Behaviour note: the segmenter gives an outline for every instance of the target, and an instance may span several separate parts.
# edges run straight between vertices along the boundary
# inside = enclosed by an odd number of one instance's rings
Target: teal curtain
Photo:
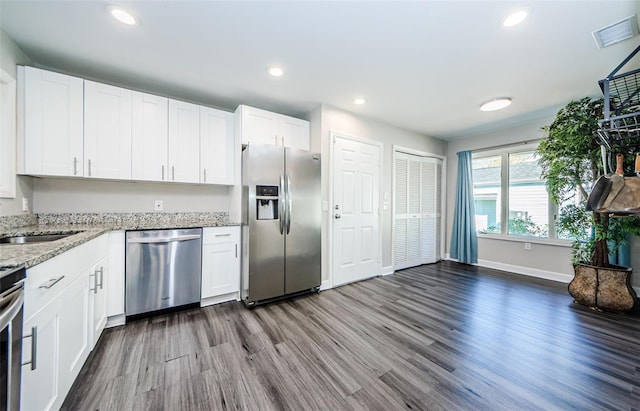
[[[473,192],[472,167],[472,151],[462,151],[457,153],[458,159],[458,165],[455,206],[454,212],[452,233],[450,249],[450,256],[462,263],[471,264],[477,263],[477,238],[475,224],[475,214]]]

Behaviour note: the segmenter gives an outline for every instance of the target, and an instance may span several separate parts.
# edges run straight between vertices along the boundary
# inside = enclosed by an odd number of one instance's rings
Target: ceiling
[[[639,36],[600,50],[590,32],[640,11],[640,1],[411,1],[115,1],[0,1],[0,23],[5,32],[40,66],[102,81],[232,110],[241,103],[291,115],[304,115],[324,103],[409,130],[444,139],[466,138],[483,129],[503,127],[549,114],[572,99],[599,95],[598,80],[605,77],[640,43]],[[127,27],[113,20],[105,11],[107,4],[124,5],[142,20],[139,27]],[[522,24],[510,29],[501,29],[499,23],[506,13],[523,6],[529,7],[530,17]],[[480,103],[501,95],[513,97],[513,105],[499,112],[480,112]],[[269,64],[280,64],[286,74],[280,78],[269,77],[266,70]],[[361,95],[369,102],[357,107],[351,101]]]

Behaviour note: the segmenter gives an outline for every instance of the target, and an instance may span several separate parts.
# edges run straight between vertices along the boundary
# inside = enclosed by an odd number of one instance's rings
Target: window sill
[[[533,237],[513,236],[498,234],[482,234],[478,233],[476,237],[481,238],[494,240],[505,241],[527,243],[538,244],[552,246],[571,247],[573,242],[571,240],[549,239],[545,239]]]

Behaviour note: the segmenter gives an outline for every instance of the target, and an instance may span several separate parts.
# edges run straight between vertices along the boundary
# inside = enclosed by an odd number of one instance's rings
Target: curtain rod
[[[520,142],[512,143],[505,144],[487,147],[483,147],[485,148],[471,150],[473,154],[474,153],[490,151],[496,150],[509,147],[516,147],[522,145],[526,145],[540,142],[543,139],[536,139],[532,140],[528,140]]]

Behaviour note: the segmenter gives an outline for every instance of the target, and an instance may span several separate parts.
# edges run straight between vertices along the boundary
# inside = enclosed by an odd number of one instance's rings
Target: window
[[[555,206],[550,202],[545,183],[541,178],[541,171],[535,151],[528,147],[527,150],[515,150],[496,153],[475,153],[472,162],[476,228],[479,233],[490,233],[513,236],[540,238],[555,238],[553,221]]]

